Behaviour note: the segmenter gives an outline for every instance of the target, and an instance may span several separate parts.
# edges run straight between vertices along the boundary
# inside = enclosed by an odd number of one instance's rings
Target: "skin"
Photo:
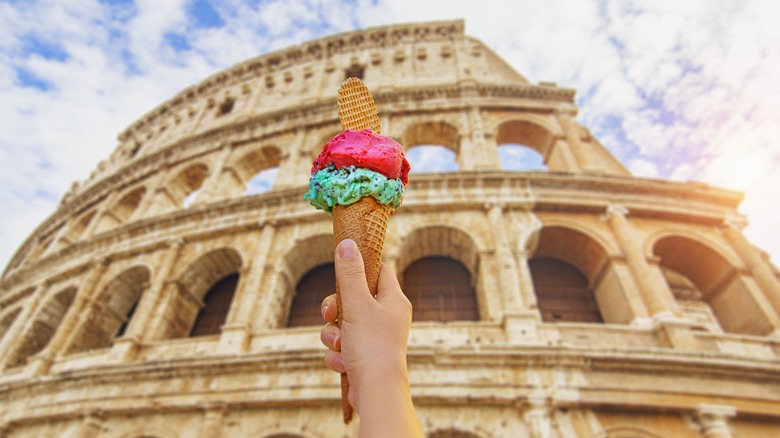
[[[341,289],[343,310],[343,320],[341,330],[336,324],[338,311],[335,294],[326,297],[322,304],[322,315],[327,323],[321,331],[321,340],[328,349],[324,357],[327,367],[338,373],[347,372],[350,382],[349,401],[360,416],[360,437],[425,437],[414,409],[410,392],[406,359],[407,346],[412,316],[412,306],[402,291],[393,271],[383,264],[380,271],[377,297],[372,297],[367,286],[362,259],[354,242],[348,239],[339,243],[335,252],[335,272]]]

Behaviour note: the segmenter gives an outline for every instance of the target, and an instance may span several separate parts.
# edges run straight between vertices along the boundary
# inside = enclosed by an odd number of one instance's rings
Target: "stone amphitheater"
[[[746,219],[737,212],[742,194],[702,184],[633,177],[576,119],[575,91],[552,83],[532,84],[481,42],[465,35],[462,20],[370,28],[328,37],[248,60],[181,91],[121,132],[116,150],[83,182],[72,186],[55,212],[24,242],[3,272],[0,295],[0,437],[276,437],[356,437],[357,426],[342,424],[338,375],[324,368],[319,301],[333,290],[331,219],[303,201],[312,160],[325,142],[341,130],[336,111],[337,90],[345,77],[361,77],[377,99],[384,133],[410,149],[434,144],[450,150],[459,169],[449,173],[413,173],[403,205],[390,222],[383,259],[394,267],[415,308],[408,357],[413,398],[428,437],[780,437],[780,279],[776,267],[741,234]],[[523,171],[502,168],[501,149],[513,145],[535,151],[547,170]],[[256,181],[273,181],[266,190]]]

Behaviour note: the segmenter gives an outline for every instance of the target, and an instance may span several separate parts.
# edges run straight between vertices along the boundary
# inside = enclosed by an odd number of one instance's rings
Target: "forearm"
[[[360,417],[360,437],[425,437],[414,409],[408,382],[408,378],[405,372],[398,372],[395,377],[378,374],[369,382],[364,382],[356,401],[358,413]]]

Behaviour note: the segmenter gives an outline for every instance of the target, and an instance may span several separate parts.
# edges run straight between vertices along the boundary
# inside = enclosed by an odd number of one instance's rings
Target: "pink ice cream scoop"
[[[347,130],[343,131],[327,143],[314,162],[311,170],[312,174],[333,165],[338,169],[349,166],[369,169],[379,173],[390,179],[400,179],[405,186],[408,182],[408,174],[411,166],[406,159],[402,146],[391,138],[375,134],[369,129],[359,131]]]

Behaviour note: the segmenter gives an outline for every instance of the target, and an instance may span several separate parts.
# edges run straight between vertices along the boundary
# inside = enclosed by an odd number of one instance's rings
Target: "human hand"
[[[350,382],[348,400],[361,417],[359,436],[376,438],[393,437],[424,437],[421,425],[415,412],[409,387],[406,358],[407,346],[412,316],[412,306],[402,291],[393,271],[383,264],[380,270],[376,297],[371,296],[367,284],[362,258],[354,241],[346,239],[337,245],[335,256],[335,270],[341,293],[342,316],[341,329],[336,324],[338,310],[335,294],[325,298],[321,308],[323,316],[328,323],[321,331],[321,340],[329,348],[324,358],[329,368],[340,373],[346,372]]]

